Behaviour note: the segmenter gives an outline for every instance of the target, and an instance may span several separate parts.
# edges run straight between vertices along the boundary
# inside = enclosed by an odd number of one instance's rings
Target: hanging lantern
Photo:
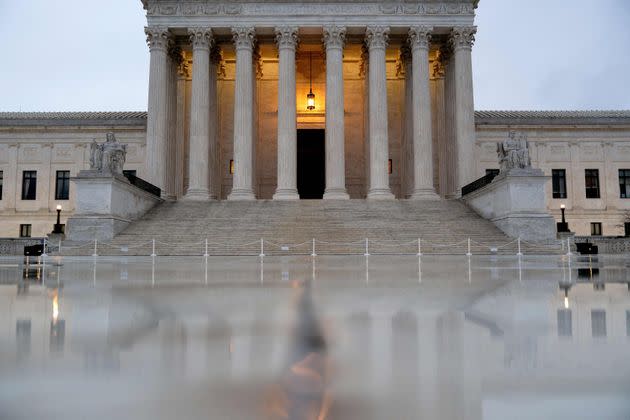
[[[315,95],[312,90],[312,53],[309,52],[309,81],[310,87],[309,92],[307,95],[307,110],[311,111],[315,109]]]
[[[307,109],[310,110],[314,110],[315,108],[315,95],[312,91],[312,87],[311,89],[307,95]]]

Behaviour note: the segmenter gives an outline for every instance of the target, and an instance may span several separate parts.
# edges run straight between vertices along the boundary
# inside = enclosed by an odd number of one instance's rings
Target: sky
[[[476,110],[535,110],[630,109],[630,0],[481,0],[477,14],[478,34],[472,53]],[[107,111],[146,110],[149,54],[143,30],[146,21],[140,0],[0,0],[0,37],[3,41],[3,53],[0,62],[0,111]]]

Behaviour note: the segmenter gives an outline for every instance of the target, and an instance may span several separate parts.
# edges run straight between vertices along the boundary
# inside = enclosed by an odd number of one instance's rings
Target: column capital
[[[212,29],[205,27],[190,27],[188,31],[189,38],[192,45],[193,50],[198,49],[205,49],[209,51],[214,43],[212,36]]]
[[[278,49],[288,48],[291,49],[295,49],[298,43],[298,27],[294,26],[282,26],[275,28],[275,39]]]
[[[390,28],[386,26],[368,26],[366,29],[366,34],[365,41],[367,46],[370,50],[376,48],[385,49],[388,45]]]
[[[244,49],[253,50],[254,46],[256,42],[255,33],[255,28],[252,26],[236,26],[231,28],[233,39],[234,44],[237,50]]]
[[[170,33],[167,27],[159,26],[145,26],[146,42],[149,47],[150,51],[155,50],[161,50],[167,52],[168,49],[172,42],[172,38]]]
[[[408,33],[408,42],[411,49],[413,50],[417,48],[428,49],[430,44],[431,38],[431,33],[433,30],[433,28],[428,26],[418,26],[414,27],[411,27]]]
[[[471,49],[474,43],[477,30],[476,26],[465,26],[461,27],[456,27],[452,28],[449,38],[449,43],[451,47],[454,51],[461,49]]]
[[[332,26],[325,26],[323,29],[323,41],[326,49],[335,48],[339,49],[343,49],[345,45],[346,33],[346,29],[345,27],[330,25]]]

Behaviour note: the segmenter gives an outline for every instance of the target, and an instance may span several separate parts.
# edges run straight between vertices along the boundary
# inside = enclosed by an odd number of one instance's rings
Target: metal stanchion
[[[152,252],[150,256],[152,257],[156,257],[155,246],[155,239],[152,239]]]
[[[263,257],[265,256],[264,251],[264,242],[263,238],[260,238],[260,252],[259,257]]]
[[[567,251],[566,255],[570,257],[572,255],[571,250],[570,240],[571,239],[567,238]]]
[[[315,248],[315,240],[313,237],[312,242],[312,252],[311,256],[313,257],[316,257],[317,256]]]
[[[365,240],[365,251],[364,256],[368,257],[369,255],[370,257],[369,250],[369,240],[367,237]]]
[[[418,238],[418,251],[417,256],[422,256],[423,254],[422,255],[421,242],[421,238]]]
[[[470,257],[471,255],[472,257],[471,248],[471,240],[472,239],[468,238],[468,250],[466,256]]]
[[[93,255],[93,257],[97,257],[98,256],[97,251],[97,238],[95,238],[94,241],[94,249],[92,257]]]
[[[58,246],[58,255],[61,255],[62,247],[62,243],[61,239],[59,239]]]
[[[208,257],[209,256],[208,249],[208,240],[206,237],[205,242],[205,248],[204,257]]]
[[[521,239],[522,238],[518,237],[518,242],[517,240],[518,246],[518,251],[517,256],[523,256],[523,253],[521,251]]]
[[[43,242],[42,258],[43,256],[44,258],[48,256],[46,251],[47,245],[47,239],[48,238],[44,237]]]

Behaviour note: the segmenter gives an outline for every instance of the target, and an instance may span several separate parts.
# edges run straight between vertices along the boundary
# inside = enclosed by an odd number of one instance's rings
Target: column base
[[[395,196],[393,195],[389,189],[373,189],[368,192],[367,197],[368,200],[395,200]]]
[[[183,198],[183,200],[188,201],[207,201],[216,200],[217,198],[211,194],[208,190],[204,189],[189,189]]]
[[[255,195],[251,189],[238,189],[236,190],[232,190],[232,192],[228,195],[227,200],[232,201],[251,201],[256,200],[256,196]]]
[[[273,200],[299,200],[300,198],[298,194],[297,189],[278,189],[273,196]]]
[[[346,191],[345,188],[333,188],[329,189],[326,189],[326,190],[323,196],[323,199],[328,200],[349,200],[349,195]]]
[[[434,189],[430,188],[426,188],[428,189],[424,189],[414,190],[412,194],[409,198],[411,200],[418,200],[416,201],[425,200],[439,200],[440,196],[436,193]]]

